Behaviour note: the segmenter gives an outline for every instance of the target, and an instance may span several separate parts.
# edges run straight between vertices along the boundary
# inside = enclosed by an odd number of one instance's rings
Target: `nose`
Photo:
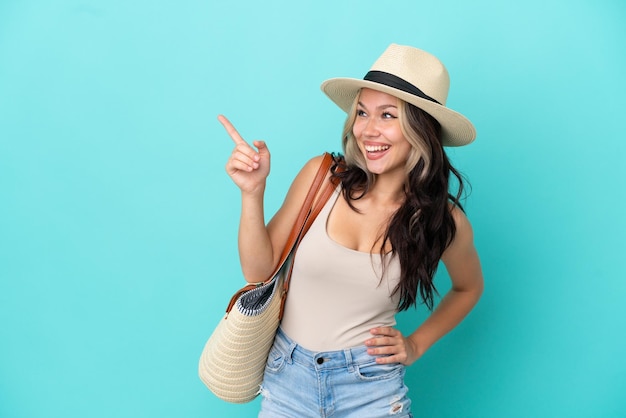
[[[363,131],[364,136],[373,137],[378,136],[379,132],[377,125],[377,123],[376,118],[368,118],[365,124]]]

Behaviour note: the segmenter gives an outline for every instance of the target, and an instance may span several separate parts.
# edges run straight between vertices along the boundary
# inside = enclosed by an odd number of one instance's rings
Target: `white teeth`
[[[388,145],[378,145],[376,146],[365,146],[365,150],[368,152],[377,152],[384,151],[390,148],[390,146]]]

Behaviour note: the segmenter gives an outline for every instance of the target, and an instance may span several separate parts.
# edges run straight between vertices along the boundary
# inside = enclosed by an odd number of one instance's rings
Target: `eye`
[[[382,117],[384,119],[396,119],[396,116],[388,112],[383,112]]]
[[[364,110],[358,109],[356,113],[357,117],[363,117],[367,116],[366,112]]]

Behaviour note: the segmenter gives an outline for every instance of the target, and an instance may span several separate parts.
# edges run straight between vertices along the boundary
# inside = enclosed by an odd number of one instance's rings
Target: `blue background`
[[[619,0],[437,1],[235,1],[3,0],[0,4],[0,416],[4,418],[63,417],[254,417],[259,404],[229,405],[214,397],[197,378],[197,359],[230,294],[242,284],[235,247],[240,197],[223,168],[233,145],[216,120],[218,112],[228,115],[247,139],[267,139],[274,162],[266,197],[268,217],[277,209],[296,171],[314,154],[339,150],[343,114],[318,89],[324,79],[337,76],[361,77],[389,43],[409,44],[428,50],[443,59],[453,79],[448,104],[474,121],[480,136],[472,146],[449,150],[452,160],[470,179],[473,189],[465,205],[474,227],[486,279],[485,295],[471,316],[408,370],[407,380],[417,417],[626,417],[626,327],[624,155],[626,145],[623,124],[626,107],[626,4]],[[400,327],[410,332],[426,315],[422,309],[399,315]],[[436,277],[442,292],[448,286],[444,270]]]

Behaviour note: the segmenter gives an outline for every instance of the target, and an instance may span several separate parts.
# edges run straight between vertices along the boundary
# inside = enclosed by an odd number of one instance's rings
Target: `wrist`
[[[419,359],[430,347],[432,344],[428,343],[424,337],[417,331],[410,336],[409,335],[408,341],[411,347],[414,359],[415,360]]]
[[[263,183],[255,187],[248,190],[242,189],[241,191],[241,195],[242,199],[249,200],[254,200],[263,199],[266,185],[264,181]]]

